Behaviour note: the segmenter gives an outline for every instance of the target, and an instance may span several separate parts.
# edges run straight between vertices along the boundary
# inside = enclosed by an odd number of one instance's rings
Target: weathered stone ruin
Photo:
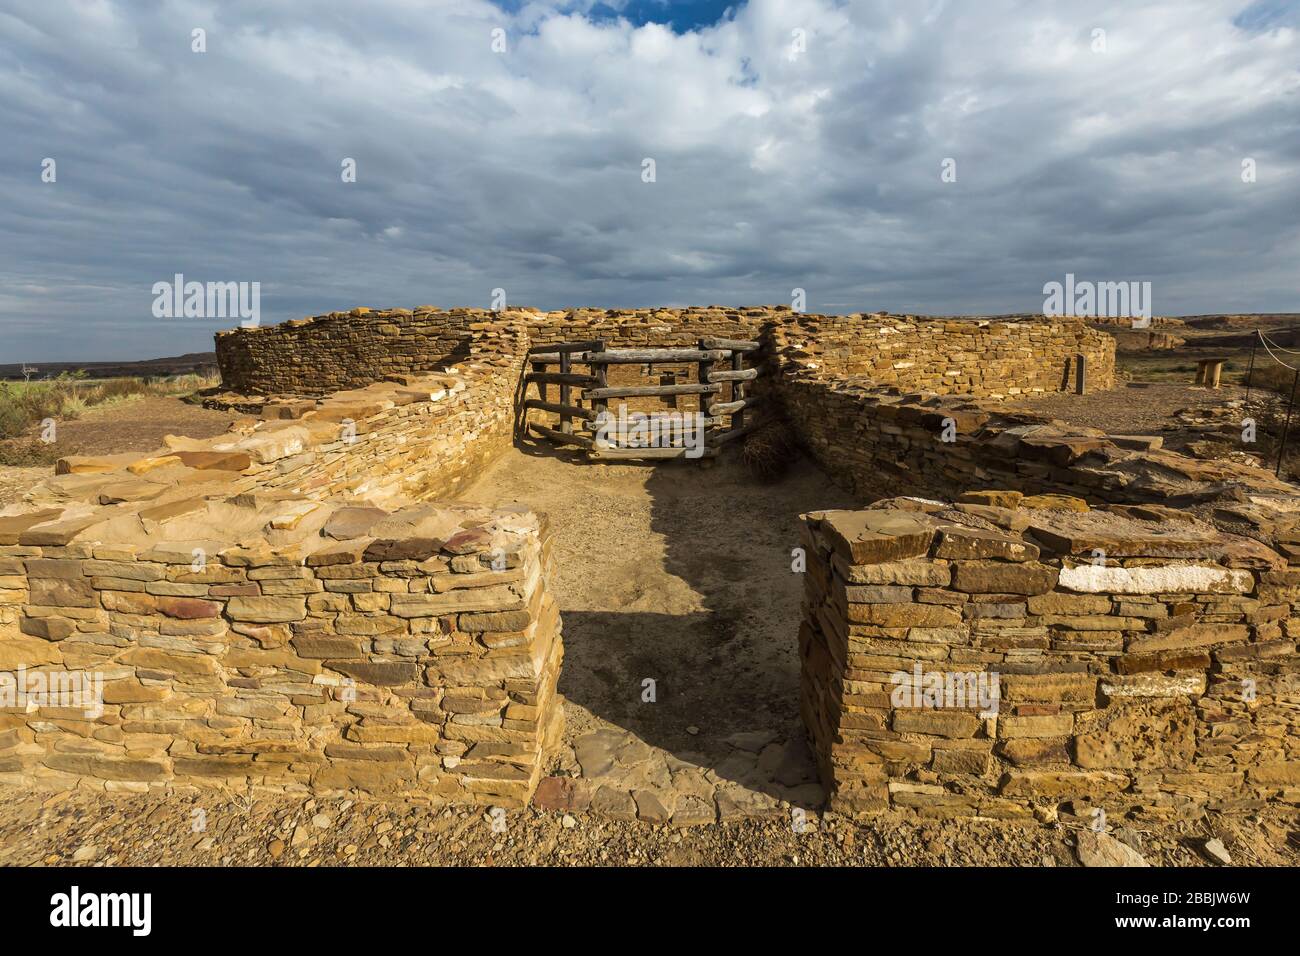
[[[1300,798],[1296,639],[1300,628],[1300,514],[1294,488],[1257,469],[1172,455],[1144,436],[1112,436],[1006,410],[1002,402],[1020,395],[1113,385],[1114,339],[1076,319],[943,319],[888,315],[814,316],[773,308],[495,313],[424,308],[344,313],[217,335],[224,392],[209,399],[246,416],[218,439],[171,438],[155,454],[67,459],[18,506],[0,511],[0,669],[58,685],[59,675],[94,673],[104,684],[98,713],[71,698],[0,700],[0,782],[119,789],[202,785],[343,791],[517,807],[531,798],[560,729],[561,620],[549,585],[557,573],[545,515],[459,501],[459,489],[546,413],[527,408],[528,349],[593,338],[618,348],[688,348],[706,337],[758,341],[768,413],[784,418],[826,473],[870,508],[806,515],[807,601],[788,621],[803,658],[802,710],[833,808],[858,814],[894,808],[929,814],[1041,819],[1063,803],[1161,816]],[[914,687],[956,691],[955,673],[985,696],[928,698]],[[629,384],[643,374],[632,364],[616,371]]]
[[[975,491],[953,505],[887,501],[870,510],[807,515],[810,561],[806,618],[801,635],[803,708],[830,791],[831,806],[849,813],[910,806],[927,815],[1032,818],[1036,806],[1070,800],[1077,816],[1087,807],[1157,819],[1294,798],[1295,669],[1293,624],[1300,575],[1263,544],[1223,533],[1179,511],[1160,506],[1113,505],[1080,513],[1078,499]]]

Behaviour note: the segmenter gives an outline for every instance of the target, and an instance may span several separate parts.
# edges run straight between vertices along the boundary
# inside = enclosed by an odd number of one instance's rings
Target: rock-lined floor
[[[811,813],[824,799],[798,714],[797,630],[803,578],[792,570],[792,549],[798,546],[798,514],[804,510],[857,504],[807,461],[800,461],[778,485],[759,485],[731,455],[709,468],[697,462],[655,466],[587,464],[513,448],[464,493],[465,498],[505,504],[516,500],[549,514],[556,538],[558,579],[553,585],[562,613],[566,654],[559,688],[565,695],[566,740],[536,798],[537,805],[557,811],[589,811],[608,819],[692,826],[736,819],[789,819],[796,809]]]

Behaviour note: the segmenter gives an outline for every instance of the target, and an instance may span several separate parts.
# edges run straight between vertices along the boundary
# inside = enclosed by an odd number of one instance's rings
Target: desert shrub
[[[1257,404],[1254,415],[1257,427],[1258,455],[1264,467],[1273,471],[1276,467],[1279,453],[1282,449],[1282,437],[1285,429],[1287,436],[1280,472],[1282,478],[1293,481],[1300,477],[1300,408],[1293,411],[1288,429],[1286,425],[1287,411],[1290,389],[1289,384],[1283,397]]]
[[[0,466],[32,467],[53,465],[60,456],[53,445],[36,440],[12,440],[8,441],[0,441]]]
[[[799,456],[798,445],[792,429],[784,421],[771,421],[758,427],[745,438],[742,449],[742,460],[755,478],[764,483],[775,482],[781,478]]]
[[[7,438],[21,434],[30,423],[25,409],[8,394],[7,390],[0,388],[0,439]]]
[[[21,434],[31,425],[48,417],[59,417],[66,397],[64,382],[56,381],[29,383],[0,383],[0,438],[16,437]]]
[[[1295,372],[1278,364],[1269,364],[1262,367],[1257,365],[1246,378],[1250,387],[1273,391],[1289,399],[1295,379]]]

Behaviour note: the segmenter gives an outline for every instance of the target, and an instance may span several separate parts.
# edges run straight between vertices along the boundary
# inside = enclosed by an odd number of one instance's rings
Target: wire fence
[[[1246,382],[1247,388],[1246,397],[1249,401],[1254,379],[1256,357],[1258,346],[1262,344],[1266,353],[1276,364],[1293,372],[1293,380],[1289,395],[1275,466],[1275,476],[1280,476],[1289,436],[1290,427],[1296,399],[1297,389],[1300,385],[1300,365],[1292,365],[1280,358],[1278,353],[1300,356],[1300,351],[1285,348],[1265,334],[1262,330],[1256,329],[1256,339],[1252,343],[1252,347]],[[1295,327],[1276,331],[1287,332],[1298,331]]]

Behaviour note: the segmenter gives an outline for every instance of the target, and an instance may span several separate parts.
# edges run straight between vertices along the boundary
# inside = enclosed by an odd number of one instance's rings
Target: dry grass
[[[1289,398],[1296,380],[1296,373],[1280,365],[1272,364],[1267,366],[1255,368],[1249,376],[1249,385],[1253,388],[1265,389],[1277,393],[1285,398]]]
[[[191,393],[214,384],[214,379],[193,374],[162,378],[116,378],[97,381],[65,373],[56,378],[34,382],[0,382],[0,439],[20,438],[33,426],[47,419],[62,421],[76,419],[89,408],[111,405],[146,395],[179,395]]]
[[[21,466],[52,464],[58,455],[53,448],[31,432],[48,419],[58,423],[79,419],[88,410],[114,406],[146,396],[184,396],[215,384],[215,379],[194,374],[155,378],[119,378],[92,380],[82,375],[65,373],[56,378],[33,382],[0,382],[0,465]]]

